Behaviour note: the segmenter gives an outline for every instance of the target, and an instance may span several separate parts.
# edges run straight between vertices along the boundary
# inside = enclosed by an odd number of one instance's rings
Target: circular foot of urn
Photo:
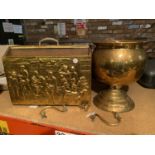
[[[134,108],[134,104],[133,100],[129,97],[125,91],[120,89],[108,89],[110,90],[105,90],[100,92],[99,94],[95,96],[93,101],[96,106],[100,109],[104,110],[104,111],[120,113],[121,112],[126,112],[130,111]]]

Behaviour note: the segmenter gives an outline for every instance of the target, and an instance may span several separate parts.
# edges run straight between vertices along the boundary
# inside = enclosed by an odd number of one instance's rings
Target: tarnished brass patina
[[[133,101],[122,88],[122,86],[127,85],[130,83],[139,79],[143,71],[145,62],[145,53],[141,47],[142,43],[141,42],[133,41],[108,41],[99,43],[95,44],[97,45],[96,49],[93,54],[93,66],[97,80],[106,83],[110,85],[111,89],[101,91],[94,99],[94,104],[99,108],[103,110],[115,113],[126,112],[132,110],[134,107],[134,103]]]
[[[9,48],[6,54],[3,59],[4,67],[11,99],[13,104],[28,105],[79,105],[86,104],[90,103],[91,85],[91,56],[90,49],[88,45],[78,45],[66,46],[58,45],[46,46],[41,45],[39,46],[14,46]]]

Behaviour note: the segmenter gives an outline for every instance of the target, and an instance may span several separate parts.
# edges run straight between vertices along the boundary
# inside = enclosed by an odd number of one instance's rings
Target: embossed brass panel
[[[32,105],[79,105],[85,103],[90,103],[91,81],[91,56],[90,49],[88,45],[61,46],[14,46],[9,48],[6,54],[3,59],[4,67],[11,99],[13,104]]]

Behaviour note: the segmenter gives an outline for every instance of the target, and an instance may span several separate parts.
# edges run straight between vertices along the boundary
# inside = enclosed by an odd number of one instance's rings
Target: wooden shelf
[[[22,106],[12,105],[9,95],[8,91],[3,92],[0,96],[0,120],[6,121],[8,123],[8,127],[10,131],[10,134],[55,134],[56,130],[59,131],[75,134],[155,134],[155,89],[146,89],[142,87],[139,84],[135,83],[129,86],[128,95],[134,100],[135,104],[135,109],[130,112],[121,114],[122,120],[121,125],[114,127],[110,127],[102,123],[98,118],[93,122],[86,116],[92,112],[96,112],[108,120],[112,120],[112,116],[111,113],[106,112],[99,109],[92,104],[87,112],[77,107],[69,107],[67,112],[59,112],[54,109],[48,109],[46,112],[48,117],[44,119],[40,117],[39,112],[43,107],[32,108],[31,106]],[[94,96],[96,92],[92,92],[92,96]],[[37,128],[33,130],[33,124]],[[29,124],[32,127],[28,127]],[[18,124],[22,123],[22,125]]]

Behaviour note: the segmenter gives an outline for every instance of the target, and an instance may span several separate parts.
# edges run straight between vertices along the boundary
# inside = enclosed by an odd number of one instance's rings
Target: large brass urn
[[[95,96],[94,100],[94,104],[99,108],[103,110],[115,113],[126,112],[131,111],[134,107],[134,103],[133,101],[122,88],[124,86],[139,79],[143,71],[145,62],[145,53],[143,49],[142,48],[142,44],[141,42],[133,41],[104,41],[106,42],[97,43],[96,45],[96,49],[93,54],[93,64],[94,70],[96,77],[99,81],[107,84],[110,85],[110,89],[99,92],[97,96]]]

